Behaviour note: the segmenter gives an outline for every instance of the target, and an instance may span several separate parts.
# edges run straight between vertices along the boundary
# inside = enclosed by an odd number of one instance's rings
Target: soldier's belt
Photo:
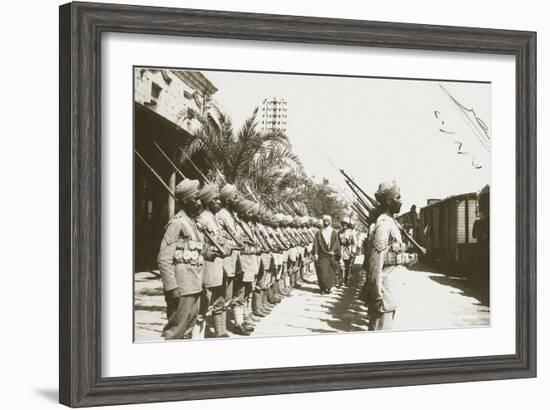
[[[249,245],[245,245],[245,247],[241,250],[241,254],[244,255],[256,255],[258,251],[258,249],[254,246]]]
[[[419,260],[417,254],[413,253],[400,252],[400,253],[390,251],[385,253],[384,260],[384,266],[406,265],[410,265],[415,263]]]

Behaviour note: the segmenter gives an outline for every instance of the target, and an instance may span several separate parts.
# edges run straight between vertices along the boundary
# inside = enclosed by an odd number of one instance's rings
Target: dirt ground
[[[399,301],[399,308],[395,317],[393,330],[441,329],[452,328],[486,326],[490,326],[490,310],[481,294],[471,287],[466,279],[459,277],[452,277],[438,273],[424,265],[419,264],[412,268],[398,266],[393,272],[395,294]],[[309,275],[305,284],[299,289],[294,289],[291,295],[275,306],[272,312],[258,323],[250,337],[257,337],[339,332],[367,331],[367,309],[356,297],[364,280],[360,270],[361,257],[358,257],[348,285],[340,288],[334,288],[330,295],[320,295],[314,274]],[[165,305],[160,278],[149,272],[135,273],[135,341],[146,341],[161,340],[161,331],[166,322]]]

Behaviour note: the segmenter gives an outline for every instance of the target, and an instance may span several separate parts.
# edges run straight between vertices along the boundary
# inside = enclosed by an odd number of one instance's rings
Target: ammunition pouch
[[[246,255],[253,255],[258,254],[259,249],[255,246],[254,245],[244,244],[244,248],[241,250],[241,254]]]
[[[415,253],[397,252],[391,251],[387,251],[384,257],[384,266],[404,265],[409,266],[413,265],[418,262],[418,255]]]
[[[203,264],[203,243],[200,241],[188,240],[178,241],[178,242],[174,256],[174,262],[177,264],[188,264],[194,266],[199,266]]]

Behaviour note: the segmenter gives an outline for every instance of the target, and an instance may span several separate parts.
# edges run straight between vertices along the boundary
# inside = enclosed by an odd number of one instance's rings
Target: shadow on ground
[[[481,302],[475,304],[489,307],[489,293],[488,289],[482,289],[484,288],[477,289],[475,288],[476,284],[475,282],[466,278],[458,277],[453,277],[438,275],[430,275],[429,278],[434,281],[442,285],[453,287],[459,291],[461,295],[468,297],[473,297]]]

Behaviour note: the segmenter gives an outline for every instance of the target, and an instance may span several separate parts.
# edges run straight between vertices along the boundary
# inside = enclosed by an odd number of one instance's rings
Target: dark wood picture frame
[[[536,372],[536,33],[531,32],[304,17],[88,3],[70,3],[60,7],[60,294],[60,403],[74,407],[306,392],[533,377]],[[100,100],[101,35],[110,32],[116,32],[357,46],[515,55],[516,65],[516,328],[516,353],[511,355],[300,367],[107,378],[101,376],[101,280],[101,133]]]

